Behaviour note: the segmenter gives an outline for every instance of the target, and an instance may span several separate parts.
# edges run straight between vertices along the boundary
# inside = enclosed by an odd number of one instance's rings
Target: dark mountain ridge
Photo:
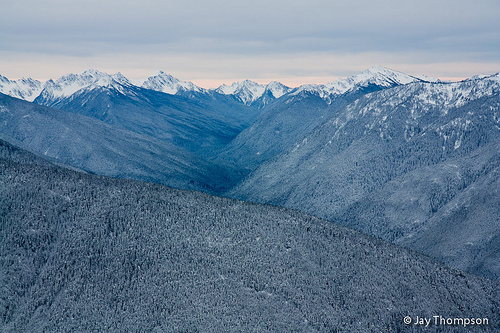
[[[207,156],[214,149],[224,146],[253,121],[258,113],[255,109],[236,102],[224,95],[193,92],[184,92],[174,95],[138,87],[129,84],[112,81],[112,84],[104,86],[90,86],[79,90],[71,95],[54,98],[53,96],[45,97],[43,92],[34,102],[38,104],[48,106],[98,119],[117,127],[129,130],[141,135],[146,135],[155,139],[166,140],[197,154]]]
[[[123,178],[132,178],[156,182],[187,189],[202,189],[208,192],[219,192],[231,178],[231,170],[221,168],[170,142],[135,133],[122,128],[118,128],[93,118],[38,105],[0,94],[0,137],[38,154],[68,165],[93,173]]]

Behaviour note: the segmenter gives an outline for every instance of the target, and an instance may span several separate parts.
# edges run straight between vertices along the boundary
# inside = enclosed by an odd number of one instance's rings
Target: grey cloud
[[[31,35],[33,42],[66,41],[74,38],[74,43],[96,40],[119,44],[128,41],[132,44],[139,43],[167,43],[192,39],[206,39],[274,42],[297,38],[302,39],[328,36],[335,38],[345,37],[353,40],[352,44],[356,44],[357,38],[386,42],[386,38],[378,36],[390,36],[401,42],[406,38],[410,40],[434,33],[438,36],[452,33],[458,35],[473,28],[477,31],[490,31],[494,23],[498,28],[497,17],[493,13],[500,8],[499,2],[491,1],[464,2],[458,1],[419,1],[417,5],[391,1],[351,1],[347,4],[337,1],[244,1],[149,1],[138,2],[124,1],[87,1],[76,5],[72,2],[51,0],[43,3],[33,2],[30,6],[24,2],[11,2],[3,12],[12,11],[12,15],[7,15],[0,24],[7,36]]]
[[[412,53],[434,61],[497,61],[500,57],[500,24],[497,16],[500,11],[500,2],[493,0],[464,1],[460,0],[423,0],[411,3],[391,0],[370,1],[366,0],[340,1],[313,0],[307,1],[260,0],[248,1],[223,0],[143,1],[94,0],[78,2],[57,0],[31,1],[9,1],[3,8],[4,17],[0,22],[0,52],[81,57],[115,56],[123,53],[170,55],[201,54],[236,56],[292,57],[307,53],[351,54],[377,52],[402,55]]]

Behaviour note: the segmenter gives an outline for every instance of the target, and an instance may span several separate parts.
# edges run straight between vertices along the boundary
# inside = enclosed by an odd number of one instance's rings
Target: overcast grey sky
[[[247,78],[263,83],[275,80],[294,86],[304,83],[324,83],[359,72],[374,65],[380,65],[415,75],[423,74],[441,78],[456,79],[500,71],[500,0],[421,0],[417,1],[367,0],[334,1],[330,0],[231,0],[134,1],[122,0],[43,0],[3,0],[0,24],[0,74],[15,79],[25,76],[43,80],[92,68],[112,73],[120,71],[129,78],[144,78],[158,70],[163,70],[183,80],[189,80],[207,88]]]

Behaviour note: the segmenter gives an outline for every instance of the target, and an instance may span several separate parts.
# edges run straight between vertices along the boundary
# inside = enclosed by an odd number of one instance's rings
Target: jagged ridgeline
[[[0,332],[83,331],[195,331],[366,332],[421,331],[418,327],[410,328],[403,323],[404,316],[489,318],[489,325],[472,329],[494,332],[500,330],[498,283],[448,268],[430,258],[320,219],[288,209],[246,203],[195,192],[177,190],[154,184],[85,174],[55,166],[0,140]],[[468,331],[462,326],[439,326],[429,331],[453,332]]]

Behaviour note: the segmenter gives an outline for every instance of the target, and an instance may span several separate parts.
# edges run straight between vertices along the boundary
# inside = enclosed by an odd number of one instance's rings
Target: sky
[[[245,79],[266,83],[276,80],[293,87],[307,83],[325,83],[360,72],[375,65],[383,66],[412,75],[424,75],[449,80],[458,80],[480,74],[500,73],[500,0],[423,0],[415,1],[397,0],[353,0],[347,1],[325,0],[229,0],[145,0],[139,1],[119,0],[3,0],[0,24],[0,74],[11,79],[30,77],[41,80],[54,79],[68,73],[79,73],[91,67],[111,74],[120,72],[130,79],[146,78],[158,70],[162,70],[182,80],[191,81],[205,88],[211,88]]]

